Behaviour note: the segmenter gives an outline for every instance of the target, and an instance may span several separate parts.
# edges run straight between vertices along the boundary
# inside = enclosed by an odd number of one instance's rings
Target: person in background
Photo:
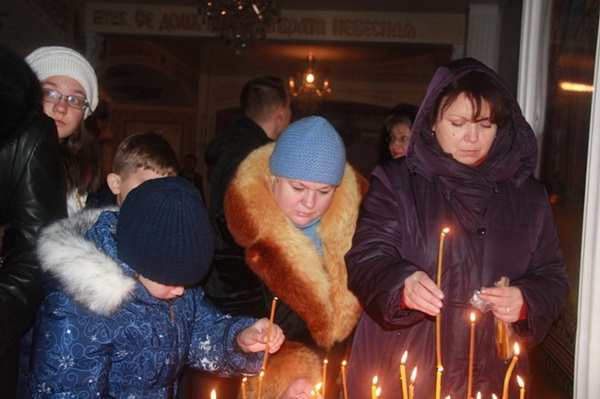
[[[197,161],[197,157],[193,154],[189,154],[185,155],[183,165],[178,174],[178,176],[182,177],[186,179],[192,183],[199,191],[204,201],[204,197],[203,180],[202,175],[196,172]]]
[[[69,48],[57,46],[39,47],[25,58],[37,75],[42,87],[42,95],[44,112],[55,121],[60,143],[60,154],[67,190],[67,207],[69,215],[82,210],[85,206],[87,196],[99,190],[101,179],[101,162],[100,149],[94,137],[86,131],[83,121],[95,110],[98,104],[98,87],[96,74],[89,62],[79,53]]]
[[[40,229],[48,223],[66,216],[65,191],[60,168],[58,143],[55,126],[52,120],[44,114],[41,101],[41,90],[37,77],[24,60],[8,48],[0,45],[0,344],[0,398],[14,398],[16,392],[19,356],[19,340],[30,328],[43,297],[40,268],[35,252],[35,244]]]
[[[418,107],[408,104],[398,104],[393,108],[385,119],[381,134],[380,143],[380,149],[379,164],[405,156],[407,151],[412,126],[416,117],[418,111]]]
[[[205,161],[209,168],[212,168],[208,209],[209,218],[212,224],[223,215],[223,198],[230,182],[238,166],[250,152],[259,147],[277,139],[290,122],[291,117],[290,100],[286,85],[280,78],[267,76],[253,79],[247,82],[242,89],[240,97],[240,103],[242,114],[227,130],[212,140],[208,145],[205,151]],[[220,244],[217,236],[217,252]]]
[[[229,316],[218,311],[206,298],[201,288],[188,288],[200,281],[208,270],[213,253],[212,236],[205,209],[197,189],[185,179],[175,176],[147,180],[129,191],[119,211],[87,210],[52,224],[41,233],[38,248],[43,270],[53,281],[53,288],[44,301],[36,321],[30,386],[34,398],[57,397],[109,397],[172,398],[178,393],[177,381],[184,364],[217,373],[250,375],[259,371],[266,344],[269,320]],[[277,352],[285,338],[280,328],[274,324],[269,341],[269,353]]]
[[[147,132],[126,137],[118,146],[112,165],[112,170],[106,177],[106,188],[88,198],[87,207],[98,208],[114,205],[121,205],[129,191],[145,181],[150,179],[176,175],[179,168],[176,154],[169,142],[159,132]]]
[[[245,256],[215,262],[204,285],[207,296],[223,311],[232,315],[269,316],[274,296],[280,298],[276,305],[275,322],[282,327],[287,339],[280,353],[270,357],[263,385],[263,398],[279,398],[288,389],[283,398],[310,396],[315,384],[322,380],[321,370],[324,358],[329,361],[326,397],[333,398],[339,393],[336,381],[346,348],[345,341],[354,328],[361,310],[358,301],[348,289],[344,256],[350,246],[360,203],[369,183],[346,163],[344,143],[332,125],[322,117],[308,117],[292,123],[275,143],[271,143],[255,150],[241,163],[227,191],[224,204],[228,231],[237,244],[245,248]],[[256,379],[249,381],[249,398],[256,389]]]
[[[377,372],[382,390],[389,397],[402,397],[399,368],[403,353],[407,351],[407,371],[418,365],[418,375],[414,387],[415,399],[432,398],[436,387],[436,316],[440,314],[441,362],[443,367],[441,396],[466,397],[470,338],[469,312],[475,312],[477,316],[474,350],[476,354],[472,391],[501,396],[509,360],[496,349],[496,320],[508,324],[522,349],[509,386],[509,397],[519,397],[516,374],[528,378],[528,348],[541,342],[561,312],[569,286],[551,207],[544,186],[533,177],[537,155],[536,139],[513,94],[495,72],[471,57],[450,62],[436,71],[414,124],[406,158],[375,167],[369,193],[363,203],[352,247],[346,256],[350,288],[359,298],[365,310],[356,329],[348,368],[349,398],[368,397],[373,372]],[[441,252],[442,259],[441,288],[436,285],[441,234],[444,228],[449,228]],[[507,278],[510,284],[497,287],[497,283]]]

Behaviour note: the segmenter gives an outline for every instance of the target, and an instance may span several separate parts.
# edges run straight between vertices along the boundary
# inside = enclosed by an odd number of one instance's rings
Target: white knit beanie
[[[67,76],[79,82],[85,90],[86,96],[89,106],[85,111],[86,118],[94,111],[98,104],[98,88],[97,77],[93,68],[87,60],[79,53],[69,48],[57,46],[47,46],[38,48],[28,55],[25,59],[41,81],[53,76]]]

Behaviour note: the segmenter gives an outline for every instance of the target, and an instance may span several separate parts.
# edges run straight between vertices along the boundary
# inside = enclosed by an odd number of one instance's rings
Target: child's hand
[[[317,399],[323,399],[322,395],[315,391],[315,387],[305,378],[298,378],[291,383],[287,388],[279,399],[308,399],[316,397],[311,394],[315,392]]]
[[[240,332],[237,337],[237,343],[242,350],[246,352],[255,352],[264,351],[266,345],[266,341],[269,324],[269,319],[263,318]],[[281,328],[277,325],[273,323],[270,336],[269,349],[269,353],[273,353],[279,350],[285,339],[285,336]]]

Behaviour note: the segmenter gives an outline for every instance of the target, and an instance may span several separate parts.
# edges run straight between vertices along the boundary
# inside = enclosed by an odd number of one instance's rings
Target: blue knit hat
[[[343,141],[335,129],[326,119],[316,116],[311,116],[299,120],[288,126],[278,139],[270,159],[269,168],[272,174],[282,177],[306,181],[328,184],[336,186],[340,184],[344,173],[345,163],[345,149]]]
[[[146,181],[131,191],[127,196],[120,210],[116,233],[118,257],[138,273],[151,280],[161,284],[172,286],[186,286],[199,282],[207,273],[213,256],[213,243],[208,218],[198,190],[186,179],[179,177],[165,177]]]

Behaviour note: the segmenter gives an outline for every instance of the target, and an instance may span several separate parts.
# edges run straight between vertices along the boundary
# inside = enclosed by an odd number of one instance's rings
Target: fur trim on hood
[[[330,208],[322,217],[318,231],[323,243],[324,256],[320,255],[311,240],[298,230],[280,210],[272,194],[268,162],[274,147],[272,142],[252,152],[240,166],[229,188],[224,203],[227,222],[230,231],[237,243],[246,249],[246,262],[272,292],[293,309],[306,323],[316,343],[323,348],[329,348],[337,341],[342,341],[350,334],[358,320],[361,310],[358,300],[347,288],[347,274],[344,255],[350,249],[360,204],[368,186],[366,180],[347,164],[342,182],[337,188]]]
[[[40,259],[42,271],[49,274],[57,284],[56,289],[62,291],[78,305],[92,313],[102,316],[108,316],[115,313],[131,295],[137,285],[134,277],[126,274],[123,267],[97,247],[95,243],[84,238],[84,234],[94,225],[102,211],[118,211],[117,207],[108,209],[95,209],[85,210],[69,218],[60,220],[50,225],[43,230],[38,241],[38,255]]]

